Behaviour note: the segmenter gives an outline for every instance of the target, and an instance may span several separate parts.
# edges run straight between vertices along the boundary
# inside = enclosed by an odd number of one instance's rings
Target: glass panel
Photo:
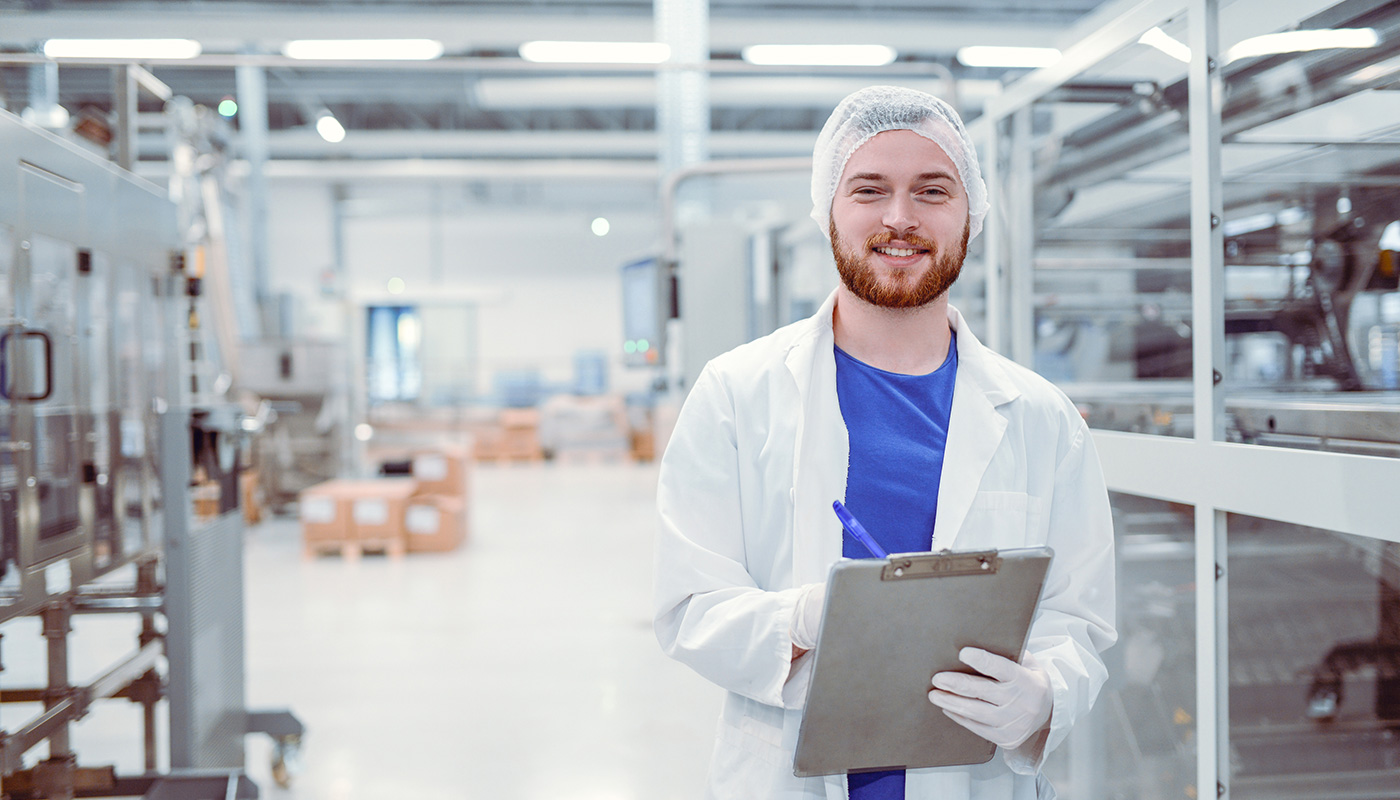
[[[1325,800],[1340,797],[1394,797],[1400,784],[1400,739],[1394,735],[1400,723],[1400,544],[1241,516],[1229,516],[1229,615],[1231,747],[1234,775],[1232,797]]]
[[[1396,4],[1340,4],[1302,19],[1267,15],[1242,31],[1222,23],[1222,45],[1227,46],[1224,167],[1228,435],[1231,439],[1265,445],[1400,456],[1400,258],[1400,214],[1395,207],[1400,184],[1400,93],[1393,91],[1400,78],[1400,40],[1392,34],[1400,20]]]
[[[0,585],[18,587],[18,573],[14,568],[18,554],[18,478],[13,452],[8,448],[0,447]],[[14,305],[11,282],[12,278],[15,240],[12,229],[0,224],[0,324],[8,331],[13,323]],[[14,442],[12,413],[9,401],[0,392],[0,442]]]
[[[34,445],[39,506],[39,539],[40,543],[55,542],[79,531],[79,493],[81,482],[81,459],[78,446],[78,405],[80,401],[75,375],[77,330],[75,297],[76,247],[41,235],[30,236],[32,318],[28,328],[47,337],[50,352],[42,367],[49,376],[47,397],[33,405],[36,432]],[[77,540],[63,546],[64,551],[78,545]]]
[[[1105,655],[1110,677],[1090,715],[1076,724],[1065,744],[1048,758],[1045,771],[1063,797],[1110,798],[1117,800],[1163,800],[1194,796],[1196,763],[1194,742],[1196,638],[1194,572],[1194,525],[1191,507],[1119,493],[1112,493],[1118,561],[1118,643]]]
[[[1148,44],[1134,43],[1114,52],[1000,126],[998,213],[1007,214],[1006,263],[1014,275],[1007,288],[1013,299],[1022,289],[1013,268],[1028,261],[1032,266],[1031,318],[1019,319],[1013,301],[1008,336],[1031,343],[1034,369],[1064,387],[1093,427],[1177,436],[1191,436],[1191,343],[1190,218],[1186,64]],[[1181,42],[1186,36],[1185,15],[1163,25],[1162,36]]]

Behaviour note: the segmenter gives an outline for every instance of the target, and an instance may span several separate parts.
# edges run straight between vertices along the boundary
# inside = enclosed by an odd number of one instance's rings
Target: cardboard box
[[[343,543],[351,538],[348,503],[343,502],[343,494],[339,488],[340,481],[329,481],[309,487],[301,492],[298,498],[298,513],[302,526],[303,542],[309,548],[320,543]]]
[[[408,503],[416,488],[416,482],[411,479],[397,478],[383,478],[366,480],[342,481],[339,489],[348,507],[349,524],[353,538],[362,543],[371,542],[384,544],[391,552],[401,547],[405,539],[403,522]]]
[[[240,489],[240,499],[245,525],[255,525],[262,521],[263,514],[262,493],[259,487],[259,473],[255,470],[246,470],[239,475]]]
[[[401,555],[405,549],[404,513],[416,486],[414,480],[399,478],[363,480],[333,480],[309,488],[300,494],[299,513],[302,523],[304,544],[308,552],[323,549],[328,545],[343,545],[342,551],[348,555],[356,554],[366,549],[383,549],[391,555]]]
[[[193,502],[193,509],[195,517],[201,519],[207,519],[217,516],[220,512],[221,499],[222,493],[220,484],[216,482],[206,482],[195,486],[191,491],[191,498]]]
[[[502,434],[498,454],[499,458],[511,460],[543,460],[543,450],[539,434],[540,412],[536,409],[503,409],[500,415],[499,421]]]
[[[412,475],[417,484],[416,495],[446,495],[466,498],[468,491],[469,472],[471,456],[467,448],[460,446],[443,446],[430,449],[426,448],[414,453],[412,460]]]
[[[447,552],[457,549],[465,539],[467,534],[466,501],[461,497],[437,495],[414,497],[407,506],[404,524],[408,552]]]

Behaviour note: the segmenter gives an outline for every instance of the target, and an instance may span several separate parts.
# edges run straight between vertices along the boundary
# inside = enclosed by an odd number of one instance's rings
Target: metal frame
[[[1225,399],[1219,371],[1224,362],[1224,261],[1221,144],[1236,128],[1222,125],[1222,64],[1219,55],[1219,0],[1148,0],[1114,6],[1119,13],[1065,51],[1060,61],[1009,86],[968,129],[983,151],[988,182],[1002,202],[990,218],[986,279],[988,341],[1003,346],[1014,360],[1029,364],[1032,356],[1034,216],[1025,182],[1030,176],[1028,115],[1033,104],[1139,38],[1144,31],[1185,14],[1193,61],[1188,65],[1190,178],[1191,310],[1195,321],[1191,389],[1194,439],[1096,430],[1094,436],[1110,490],[1189,504],[1195,508],[1197,785],[1204,796],[1230,797],[1227,512],[1400,543],[1391,497],[1400,481],[1400,459],[1225,442]]]

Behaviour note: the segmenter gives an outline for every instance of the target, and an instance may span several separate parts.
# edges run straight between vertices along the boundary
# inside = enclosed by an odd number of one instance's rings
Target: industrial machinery
[[[1242,3],[1147,3],[1108,20],[1063,59],[1073,65],[1012,86],[975,127],[988,147],[982,162],[999,205],[987,235],[987,339],[1061,385],[1102,440],[1122,448],[1119,462],[1152,476],[1138,481],[1111,474],[1115,510],[1121,566],[1119,643],[1098,718],[1049,770],[1073,795],[1136,799],[1225,795],[1234,798],[1400,797],[1395,731],[1400,725],[1400,547],[1392,533],[1351,523],[1393,500],[1356,489],[1356,477],[1385,470],[1400,453],[1400,396],[1396,377],[1400,300],[1395,257],[1400,176],[1400,5],[1349,0],[1278,8]],[[1285,502],[1267,499],[1279,475],[1233,473],[1217,495],[1176,473],[1209,473],[1209,459],[1261,449],[1283,464],[1290,450],[1322,451],[1337,458],[1290,490],[1330,509],[1329,519],[1303,524]],[[1281,46],[1273,34],[1355,32],[1358,45]],[[1191,93],[1218,80],[1218,137],[1206,132],[1212,110]],[[1200,76],[1202,29],[1212,26],[1223,47]],[[1217,675],[1195,659],[1206,646],[1216,647]],[[1230,504],[1255,495],[1264,498],[1246,515]],[[1200,422],[1205,397],[1220,398],[1221,409]],[[1218,727],[1200,708],[1199,696],[1224,720]],[[1219,299],[1221,319],[1198,317]],[[1218,334],[1222,344],[1205,351],[1200,340]],[[1180,463],[1162,457],[1182,446]]]
[[[13,800],[34,797],[68,800],[76,796],[142,796],[152,798],[257,797],[257,788],[244,774],[243,736],[255,730],[276,736],[280,761],[298,744],[302,726],[287,712],[250,713],[244,705],[242,527],[237,488],[240,420],[214,400],[216,387],[200,385],[209,358],[198,335],[207,230],[155,187],[82,147],[0,112],[0,356],[0,634],[7,634],[4,656],[30,652],[13,632],[23,618],[40,619],[47,665],[43,686],[4,686],[0,702],[38,706],[30,718],[0,730],[0,793]],[[70,744],[70,726],[109,698],[122,698],[141,705],[144,773],[126,776],[83,760]],[[133,649],[84,686],[72,683],[70,660],[75,616],[97,614],[133,615],[141,624]],[[191,488],[196,471],[224,487],[216,502],[196,517]],[[168,712],[169,772],[159,769],[161,712]],[[46,742],[48,757],[33,764],[27,755]]]

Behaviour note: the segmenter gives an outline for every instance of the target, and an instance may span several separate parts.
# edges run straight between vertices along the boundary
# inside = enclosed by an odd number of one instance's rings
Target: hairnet
[[[894,86],[872,86],[855,92],[841,101],[824,125],[814,148],[811,193],[814,206],[811,215],[825,235],[829,235],[830,211],[835,192],[846,164],[854,152],[878,133],[891,130],[910,130],[937,144],[953,162],[967,194],[969,210],[969,239],[980,232],[989,207],[986,187],[981,175],[976,152],[957,112],[945,102],[925,92]]]

